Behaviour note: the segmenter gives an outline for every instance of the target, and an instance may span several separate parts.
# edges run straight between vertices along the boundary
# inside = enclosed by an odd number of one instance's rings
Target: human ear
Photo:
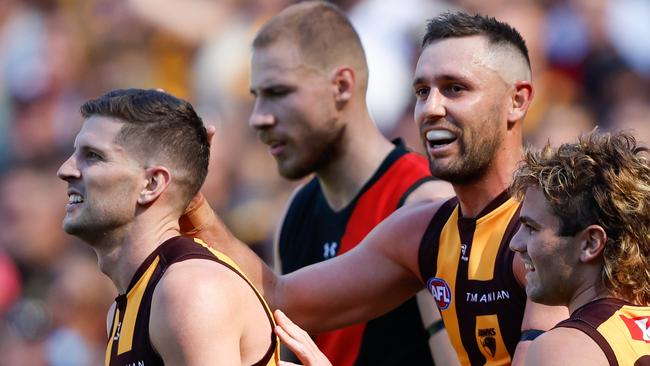
[[[580,254],[579,258],[582,263],[590,262],[599,258],[607,242],[607,234],[601,226],[597,225],[591,225],[581,231]]]
[[[147,168],[145,172],[145,183],[138,198],[138,203],[144,205],[152,203],[163,193],[170,183],[171,179],[171,174],[167,168],[160,166]]]
[[[511,96],[508,117],[509,128],[522,119],[523,119],[526,114],[532,100],[534,92],[532,85],[529,81],[518,81],[513,85],[514,91]]]
[[[334,98],[338,108],[342,107],[342,106],[352,98],[353,93],[356,82],[355,74],[353,69],[349,67],[341,67],[336,70],[332,78],[332,84],[334,87]]]

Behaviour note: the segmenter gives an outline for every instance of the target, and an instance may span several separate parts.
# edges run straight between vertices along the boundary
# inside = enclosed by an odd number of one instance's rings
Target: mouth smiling
[[[68,207],[72,207],[76,205],[80,204],[84,202],[84,197],[80,194],[76,192],[68,192]]]
[[[522,258],[522,262],[526,271],[531,272],[535,272],[535,268],[530,259],[528,259]]]

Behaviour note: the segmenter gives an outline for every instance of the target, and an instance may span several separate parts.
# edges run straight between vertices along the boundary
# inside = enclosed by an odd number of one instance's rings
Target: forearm
[[[460,364],[455,350],[452,345],[441,318],[440,313],[431,294],[426,290],[422,290],[416,295],[418,306],[424,326],[429,336],[428,343],[435,365],[447,365],[451,366]]]
[[[346,254],[301,269],[283,276],[281,286],[277,286],[277,295],[283,303],[281,309],[299,325],[310,333],[314,334],[369,320],[384,314],[398,306],[416,293],[422,286],[419,280],[411,278],[405,271],[396,269],[394,265],[362,247],[363,243]]]

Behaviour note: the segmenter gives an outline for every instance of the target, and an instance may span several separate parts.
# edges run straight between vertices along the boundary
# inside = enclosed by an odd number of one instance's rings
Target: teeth
[[[455,139],[456,137],[454,134],[449,131],[445,130],[431,130],[426,133],[426,138],[428,141],[432,141],[445,140]]]
[[[531,271],[533,271],[534,270],[534,266],[532,264],[525,262],[524,261],[524,266],[526,270]]]
[[[81,195],[77,194],[70,194],[69,197],[69,203],[79,203],[83,202],[83,199]]]
[[[434,145],[445,145],[451,143],[456,139],[456,135],[448,131],[444,130],[432,130],[426,133],[426,137],[428,141]]]

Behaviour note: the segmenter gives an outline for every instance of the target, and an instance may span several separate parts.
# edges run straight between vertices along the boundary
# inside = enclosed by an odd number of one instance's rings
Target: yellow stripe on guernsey
[[[519,203],[515,198],[511,198],[496,209],[477,220],[476,227],[472,241],[472,245],[468,265],[468,276],[469,280],[488,281],[493,279],[495,264],[501,243],[512,217],[519,207]],[[479,349],[486,359],[486,366],[508,365],[512,362],[504,342],[497,315],[485,315],[476,317],[476,325],[475,336],[479,345]],[[485,342],[496,341],[496,354],[491,353],[494,348],[488,347]],[[495,334],[481,334],[481,331],[494,331]]]
[[[475,336],[479,345],[479,349],[486,359],[486,363],[483,365],[490,366],[510,365],[512,361],[502,338],[497,315],[491,315],[477,316],[476,323]],[[496,342],[496,347],[489,345],[489,342],[494,342]],[[491,353],[495,350],[497,351],[493,354]]]
[[[494,266],[498,253],[499,247],[511,218],[519,207],[519,203],[513,198],[511,198],[496,209],[477,220],[475,232],[473,237],[471,251],[468,266],[468,276],[469,280],[485,281],[493,280]],[[487,263],[491,265],[484,265]]]
[[[438,250],[437,269],[436,277],[443,278],[452,290],[452,294],[455,294],[455,290],[457,267],[460,257],[460,237],[457,229],[458,213],[458,208],[456,208],[445,225],[441,233],[439,241],[440,245]],[[452,300],[448,308],[441,312],[445,327],[448,332],[451,342],[459,358],[460,364],[465,365],[469,364],[469,358],[461,342],[459,326],[457,320],[456,305],[452,295]]]
[[[606,340],[613,350],[619,365],[634,365],[638,358],[641,356],[650,354],[650,307],[623,306],[597,328],[597,330]]]
[[[507,227],[519,205],[515,198],[511,198],[496,209],[477,220],[474,235],[472,239],[467,276],[469,280],[488,281],[493,279],[494,268],[500,245]],[[450,306],[441,312],[444,323],[461,364],[469,364],[469,357],[462,344],[455,301],[457,274],[457,270],[461,252],[461,242],[458,230],[458,208],[456,208],[443,228],[440,235],[436,277],[443,278],[449,286],[453,295]],[[479,329],[492,329],[496,330],[497,351],[495,355],[489,354],[488,350],[479,347],[486,358],[486,365],[494,365],[509,364],[511,360],[503,340],[496,315],[478,316],[476,322],[477,327],[476,334],[477,340],[484,339],[484,335],[479,335]]]
[[[109,365],[112,352],[113,339],[114,339],[117,329],[117,325],[119,321],[120,316],[120,312],[117,308],[114,313],[113,324],[111,329],[112,329],[108,343],[108,344],[105,357],[105,365]]]
[[[156,268],[161,258],[157,257],[155,259],[143,275],[127,295],[127,303],[124,318],[122,322],[122,328],[120,332],[120,337],[118,343],[118,355],[126,352],[131,351],[132,347],[134,330],[138,311],[145,291],[148,283]]]

